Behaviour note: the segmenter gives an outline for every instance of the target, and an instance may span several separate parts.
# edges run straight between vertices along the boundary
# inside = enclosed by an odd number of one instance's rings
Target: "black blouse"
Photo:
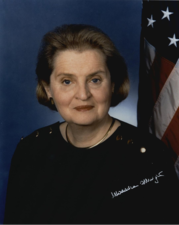
[[[59,223],[123,223],[179,223],[178,209],[175,203],[179,201],[179,184],[174,169],[170,154],[161,141],[148,134],[140,133],[137,128],[120,121],[122,125],[106,141],[91,149],[76,148],[72,146],[64,140],[59,130],[59,123],[57,123],[34,132],[19,143],[12,159],[11,167],[9,177],[4,223],[17,223],[15,224],[40,223],[52,224]]]

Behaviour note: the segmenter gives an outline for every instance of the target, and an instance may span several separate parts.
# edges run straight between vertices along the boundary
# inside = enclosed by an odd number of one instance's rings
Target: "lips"
[[[86,105],[84,106],[79,106],[75,107],[76,110],[81,111],[87,111],[92,109],[93,108],[95,107],[90,105]]]

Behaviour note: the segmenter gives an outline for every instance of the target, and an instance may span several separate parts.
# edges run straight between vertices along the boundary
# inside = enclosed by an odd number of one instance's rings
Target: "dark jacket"
[[[12,160],[8,184],[4,223],[47,223],[51,224],[56,223],[179,223],[178,215],[178,209],[175,203],[179,201],[179,184],[175,173],[171,154],[161,141],[148,134],[141,133],[137,128],[123,122],[121,122],[121,126],[115,131],[113,135],[104,142],[94,148],[89,150],[76,148],[65,142],[59,131],[59,123],[40,129],[20,141],[14,154]]]

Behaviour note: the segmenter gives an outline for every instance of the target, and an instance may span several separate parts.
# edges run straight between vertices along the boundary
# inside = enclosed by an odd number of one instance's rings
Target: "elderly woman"
[[[14,154],[10,170],[4,223],[48,223],[52,224],[57,223],[171,223],[176,221],[178,209],[174,205],[177,195],[178,184],[170,154],[162,143],[149,134],[140,133],[137,128],[111,117],[108,113],[110,107],[115,106],[128,96],[129,84],[126,64],[109,37],[97,28],[87,25],[64,25],[48,33],[44,36],[38,57],[36,71],[38,79],[37,96],[39,102],[53,110],[57,110],[66,122],[55,124],[39,129],[20,141]]]

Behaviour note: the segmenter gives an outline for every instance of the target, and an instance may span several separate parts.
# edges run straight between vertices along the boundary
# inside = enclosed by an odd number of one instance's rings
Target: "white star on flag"
[[[150,24],[153,28],[153,23],[157,20],[153,20],[153,15],[151,15],[151,19],[147,18],[148,22],[148,25],[146,26],[150,26]]]
[[[169,46],[173,44],[177,47],[177,43],[175,43],[179,41],[179,39],[176,39],[176,37],[174,33],[173,38],[168,37],[169,40],[170,38],[170,41]]]
[[[170,22],[170,15],[174,13],[173,12],[169,12],[169,8],[167,7],[166,11],[161,10],[163,13],[164,14],[162,18],[163,19],[167,17]]]

